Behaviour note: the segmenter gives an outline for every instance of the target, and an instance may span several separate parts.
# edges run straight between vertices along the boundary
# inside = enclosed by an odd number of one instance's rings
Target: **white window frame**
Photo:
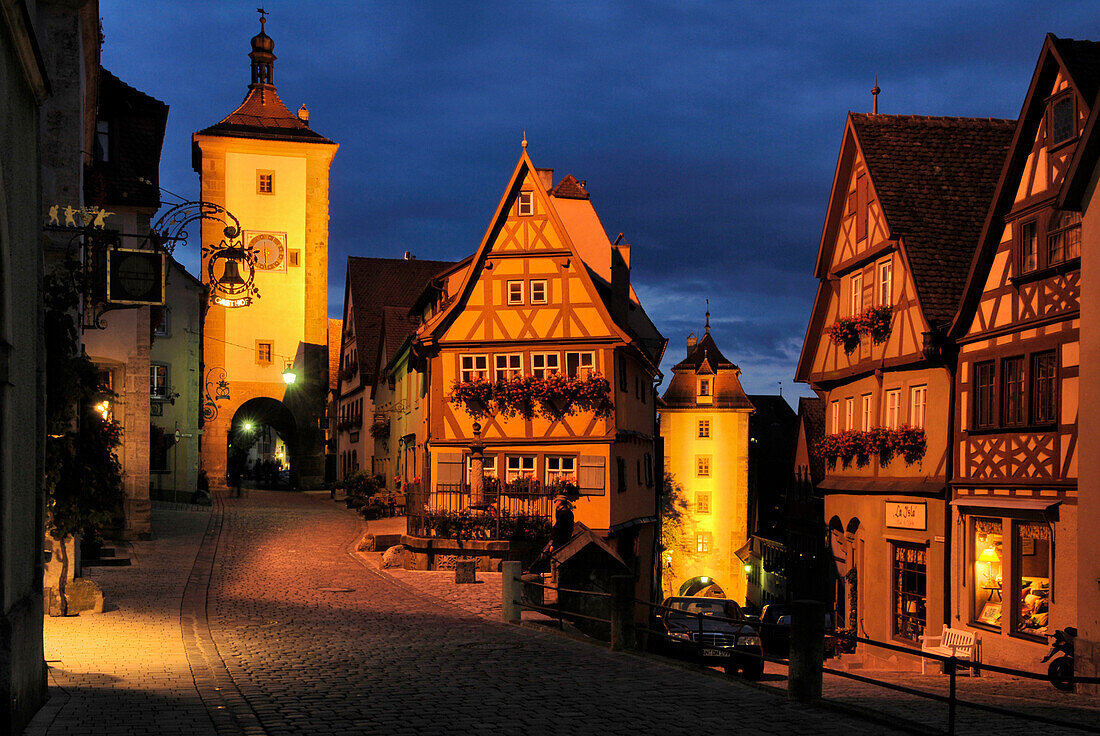
[[[532,216],[534,213],[534,196],[533,191],[529,190],[519,192],[517,199],[517,216]]]
[[[830,423],[831,429],[830,434],[837,434],[839,431],[839,400],[832,400],[830,403]]]
[[[493,455],[483,455],[483,473],[484,477],[488,477],[497,478],[497,456]],[[467,483],[472,477],[472,456],[466,455],[466,471]]]
[[[847,397],[845,400],[845,429],[850,430],[855,429],[855,401],[854,397]]]
[[[508,455],[506,458],[506,482],[510,482],[522,478],[536,478],[536,457],[533,455]]]
[[[862,431],[869,431],[872,424],[872,407],[873,403],[872,398],[872,394],[869,393],[862,396],[861,427]]]
[[[879,306],[893,306],[893,285],[892,281],[893,265],[892,260],[888,259],[878,264],[878,272],[877,288],[878,302]]]
[[[534,305],[539,304],[543,305],[548,303],[548,281],[544,279],[530,280],[530,304]],[[541,296],[536,293],[541,290]]]
[[[577,477],[577,460],[576,456],[547,456],[545,459],[544,482],[548,485],[568,478],[572,478],[575,484]]]
[[[460,379],[464,382],[477,379],[488,380],[489,375],[488,368],[488,354],[462,354],[459,362],[460,370]]]
[[[900,425],[901,411],[900,405],[901,397],[901,388],[887,389],[885,395],[885,411],[884,424],[887,428],[895,429]]]
[[[910,411],[909,424],[916,428],[922,428],[925,426],[927,405],[927,384],[910,387]]]
[[[561,369],[560,366],[560,353],[554,352],[550,353],[531,353],[531,369],[532,375],[536,378],[542,379],[553,373],[559,373]]]
[[[509,305],[524,305],[524,282],[521,280],[508,280],[506,283],[506,303]]]
[[[565,354],[565,365],[567,374],[572,377],[585,378],[596,370],[594,351],[567,351]],[[575,367],[575,372],[570,372],[570,356],[577,356],[577,364]]]
[[[150,363],[150,398],[154,400],[168,400],[170,391],[169,386],[169,365],[162,363]],[[158,372],[162,372],[163,378],[162,385],[159,385],[155,377]]]
[[[861,270],[852,274],[850,280],[849,311],[849,316],[857,316],[862,310],[862,300],[863,274]]]
[[[520,377],[523,373],[522,354],[520,353],[494,354],[494,381],[509,380]]]

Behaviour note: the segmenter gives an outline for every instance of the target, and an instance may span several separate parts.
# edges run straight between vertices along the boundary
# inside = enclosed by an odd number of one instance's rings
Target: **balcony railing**
[[[516,486],[487,483],[484,495],[491,508],[483,512],[477,512],[485,522],[477,525],[477,538],[494,540],[507,539],[513,535],[516,526],[507,520],[524,519],[549,525],[552,519],[554,507],[554,496],[536,485],[533,491],[529,483]],[[436,484],[435,490],[406,487],[407,501],[407,533],[413,537],[446,536],[439,533],[439,518],[450,515],[457,516],[470,509],[471,495],[469,484]]]

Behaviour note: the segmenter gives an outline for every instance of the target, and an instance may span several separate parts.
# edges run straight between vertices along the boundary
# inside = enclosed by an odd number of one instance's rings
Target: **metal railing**
[[[553,516],[554,498],[546,493],[513,489],[506,484],[487,486],[485,497],[491,507],[479,513],[483,522],[476,525],[474,538],[496,540],[512,538],[516,532],[516,524],[526,521],[536,528],[540,522],[547,527]],[[423,489],[407,490],[407,532],[411,537],[450,536],[442,533],[440,521],[446,521],[446,516],[456,516],[471,508],[471,492],[468,484],[436,484],[435,489]]]

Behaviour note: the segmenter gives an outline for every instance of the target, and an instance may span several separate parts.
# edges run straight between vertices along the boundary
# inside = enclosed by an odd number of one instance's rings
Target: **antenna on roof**
[[[705,331],[709,334],[710,327],[709,322],[710,318],[709,303],[709,299],[710,298],[706,299],[707,310],[705,314],[706,321],[705,326]]]
[[[779,389],[779,396],[782,397],[782,380],[778,381],[777,382]]]
[[[878,96],[881,91],[877,83],[877,72],[875,75],[875,82],[871,92],[873,96],[873,107],[872,114],[878,114]]]

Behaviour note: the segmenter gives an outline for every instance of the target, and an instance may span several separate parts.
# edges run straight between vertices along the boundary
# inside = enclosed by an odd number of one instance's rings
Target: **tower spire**
[[[875,82],[871,92],[873,96],[873,107],[872,114],[878,114],[878,96],[881,91],[877,83],[877,72],[875,75]]]
[[[274,42],[265,32],[266,17],[269,12],[261,7],[256,9],[260,16],[261,29],[259,33],[251,39],[251,45],[252,51],[248,54],[251,61],[251,74],[252,78],[250,89],[257,87],[267,87],[274,88],[273,75],[273,68],[274,62],[277,58],[273,52]]]
[[[706,322],[705,323],[705,332],[709,334],[710,326],[709,322],[710,318],[709,303],[709,297],[706,301],[707,309],[705,315]]]

